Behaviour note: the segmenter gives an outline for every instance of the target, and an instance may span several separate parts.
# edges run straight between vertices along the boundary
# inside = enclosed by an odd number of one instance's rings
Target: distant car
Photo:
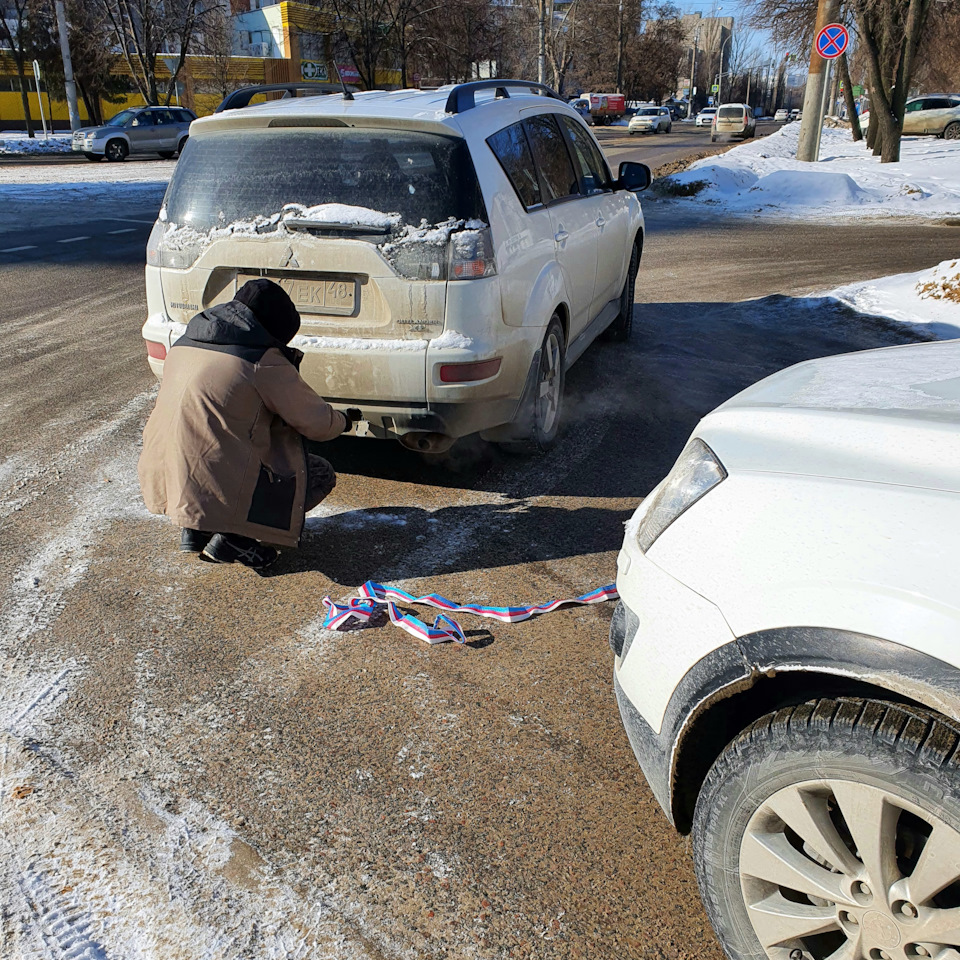
[[[774,116],[774,122],[789,122],[791,118],[788,110],[782,108],[777,110]]]
[[[711,141],[716,142],[717,138],[722,135],[744,139],[755,137],[756,123],[752,110],[748,105],[740,103],[721,104],[712,123]]]
[[[672,120],[680,120],[687,116],[687,105],[686,103],[674,101],[663,104],[669,110]]]
[[[116,162],[125,160],[129,155],[156,154],[164,158],[170,158],[181,151],[187,141],[190,124],[197,119],[196,114],[187,109],[178,107],[146,107],[125,109],[100,126],[82,128],[74,132],[71,145],[73,151],[83,153],[90,161],[106,160]]]
[[[790,111],[790,115],[789,119],[792,121],[796,121],[800,119],[801,115],[801,111],[797,108],[795,108]]]
[[[705,909],[730,960],[885,960],[956,956],[960,851],[960,567],[952,559],[960,517],[960,341],[878,349],[802,363],[757,383],[702,418],[667,478],[651,491],[628,524],[617,564],[620,601],[611,621],[615,693],[624,726],[654,795],[679,831],[693,834],[692,853]]]
[[[651,106],[647,107],[640,107],[631,118],[628,124],[628,131],[629,135],[649,132],[655,134],[661,132],[670,133],[672,129],[672,119],[669,109],[665,107]]]
[[[590,126],[594,125],[594,120],[588,102],[579,98],[570,101],[569,104],[580,116],[586,124]]]
[[[933,135],[949,140],[960,140],[960,94],[934,94],[913,98],[907,101],[905,109],[903,131],[904,135]],[[869,121],[869,110],[860,115],[860,123],[866,125]]]
[[[713,107],[708,107],[701,110],[697,115],[695,123],[696,127],[711,126],[716,112],[717,108]]]

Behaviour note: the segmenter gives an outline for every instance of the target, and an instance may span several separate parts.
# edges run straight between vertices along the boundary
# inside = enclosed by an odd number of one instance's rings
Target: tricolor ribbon
[[[459,605],[437,594],[416,597],[400,589],[368,581],[358,590],[359,596],[348,600],[346,604],[337,604],[328,597],[323,599],[326,615],[323,625],[326,629],[339,629],[352,620],[367,622],[381,605],[385,605],[391,622],[416,637],[431,644],[449,641],[465,643],[466,637],[458,622],[446,614],[452,613],[468,613],[508,623],[520,622],[535,616],[551,612],[568,604],[593,604],[615,599],[619,596],[615,586],[611,584],[577,597],[553,601],[544,604],[513,607],[494,607],[475,604]],[[432,606],[445,612],[437,616],[432,627],[412,615],[402,613],[397,606],[397,602]]]

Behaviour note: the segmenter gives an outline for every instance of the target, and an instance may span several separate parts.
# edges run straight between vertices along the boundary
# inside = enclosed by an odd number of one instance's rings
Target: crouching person
[[[336,484],[334,471],[324,458],[306,454],[304,440],[327,441],[348,430],[351,420],[332,408],[305,383],[297,370],[303,354],[287,346],[300,327],[300,318],[292,301],[280,286],[264,278],[246,282],[233,300],[197,314],[167,354],[159,396],[146,425],[138,471],[144,500],[151,513],[164,514],[181,528],[180,550],[201,553],[201,559],[218,563],[238,562],[262,570],[279,555],[273,545],[297,547],[306,512],[327,496]]]

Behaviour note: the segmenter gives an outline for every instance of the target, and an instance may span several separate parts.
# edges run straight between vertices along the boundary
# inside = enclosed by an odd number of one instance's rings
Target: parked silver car
[[[187,140],[190,125],[197,117],[192,111],[178,107],[145,107],[125,109],[100,126],[83,128],[74,132],[72,142],[72,151],[83,153],[90,161],[98,161],[106,157],[108,161],[121,161],[131,154],[158,154],[166,159],[181,151]]]
[[[903,130],[903,135],[932,135],[951,140],[960,139],[960,94],[928,94],[908,100],[905,108]],[[860,121],[863,126],[869,123],[869,110],[860,115]]]

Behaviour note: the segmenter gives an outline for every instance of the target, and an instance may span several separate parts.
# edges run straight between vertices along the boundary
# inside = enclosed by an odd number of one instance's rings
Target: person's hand
[[[346,424],[344,428],[344,433],[348,432],[351,428],[353,424],[363,418],[362,412],[357,408],[349,408],[345,411],[341,411],[346,421]]]

